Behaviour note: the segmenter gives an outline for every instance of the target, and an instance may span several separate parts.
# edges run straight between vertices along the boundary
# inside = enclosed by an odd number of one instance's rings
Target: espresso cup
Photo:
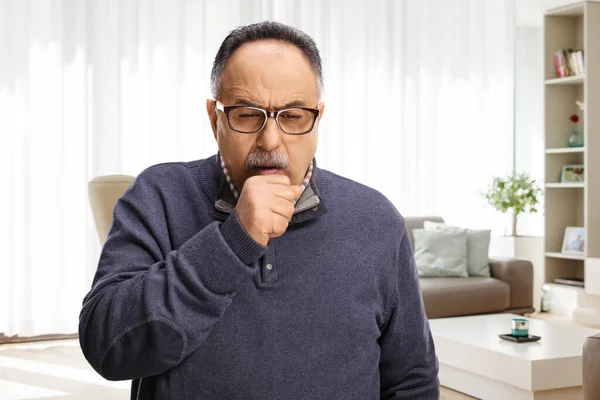
[[[529,323],[527,319],[521,318],[515,318],[513,319],[512,320],[512,336],[519,337],[526,337],[530,334],[528,333],[529,327]]]

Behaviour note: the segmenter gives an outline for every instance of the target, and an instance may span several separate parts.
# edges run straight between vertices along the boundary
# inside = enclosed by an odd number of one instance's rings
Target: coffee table
[[[511,320],[521,316],[510,314],[492,314],[487,315],[436,319],[429,320],[440,366],[439,378],[442,385],[463,393],[488,400],[510,400],[582,399],[582,348],[585,338],[597,333],[595,330],[565,325],[560,325],[529,318],[529,333],[541,337],[540,342],[516,343],[500,339],[497,334],[511,333]]]

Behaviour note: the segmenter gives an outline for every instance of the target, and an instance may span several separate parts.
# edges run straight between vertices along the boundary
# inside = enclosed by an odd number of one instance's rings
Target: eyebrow
[[[265,108],[265,107],[248,99],[240,97],[234,97],[232,105],[240,105],[261,108]],[[276,109],[284,109],[292,107],[302,107],[309,108],[305,101],[299,100],[294,100],[283,104]]]

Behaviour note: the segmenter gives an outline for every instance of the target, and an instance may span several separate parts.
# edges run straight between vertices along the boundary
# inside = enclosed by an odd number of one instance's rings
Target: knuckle
[[[271,228],[269,233],[275,235],[277,235],[279,232],[279,228],[278,224],[277,219],[276,217],[273,217],[271,221],[270,228]]]
[[[281,216],[278,215],[274,215],[272,221],[271,226],[272,224],[272,232],[275,233],[281,234],[282,233],[281,224]]]
[[[282,216],[279,219],[281,229],[284,231],[286,230],[288,225],[289,220],[290,219]],[[291,218],[291,215],[290,216]]]

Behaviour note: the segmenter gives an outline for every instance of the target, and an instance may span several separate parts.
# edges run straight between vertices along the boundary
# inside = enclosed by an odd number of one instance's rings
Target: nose
[[[280,147],[281,143],[281,135],[283,134],[279,129],[276,121],[274,117],[269,117],[265,126],[259,133],[258,131],[257,145],[266,151],[270,151],[275,150]]]

